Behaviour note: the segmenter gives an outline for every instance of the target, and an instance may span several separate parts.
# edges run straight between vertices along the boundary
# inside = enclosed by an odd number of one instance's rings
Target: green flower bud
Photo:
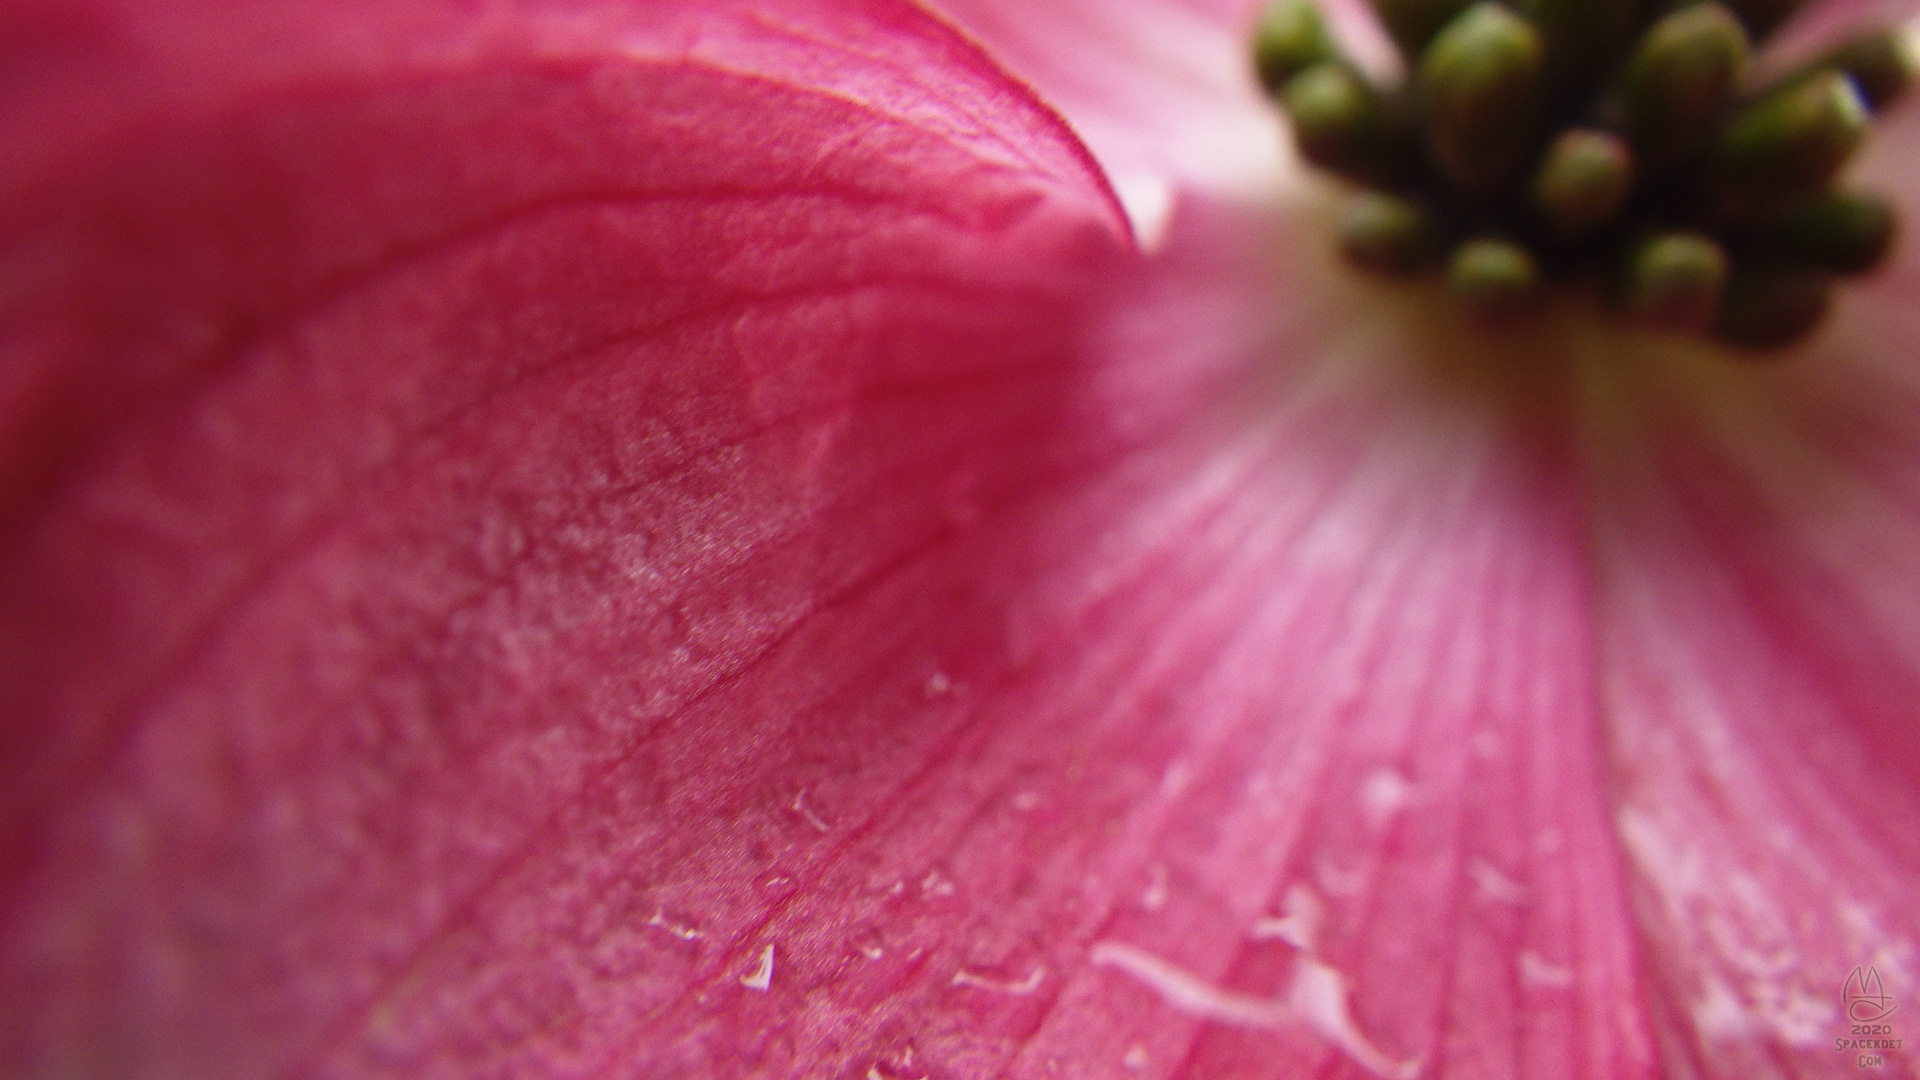
[[[1565,131],[1551,144],[1534,179],[1531,192],[1536,211],[1556,237],[1566,242],[1578,239],[1611,220],[1625,202],[1633,187],[1634,163],[1632,152],[1620,138],[1601,130],[1577,128]]]
[[[1357,180],[1377,179],[1381,174],[1390,155],[1390,130],[1384,102],[1377,91],[1358,73],[1343,62],[1322,62],[1294,77],[1282,90],[1280,101],[1292,121],[1295,142],[1304,158],[1321,167]]]
[[[1666,233],[1645,238],[1635,245],[1628,257],[1619,286],[1619,305],[1626,318],[1645,325],[1704,332],[1715,324],[1728,276],[1730,263],[1718,242],[1700,233]]]
[[[1771,349],[1790,344],[1811,332],[1823,319],[1831,305],[1832,275],[1819,269],[1779,264],[1737,267],[1728,282],[1717,324],[1718,334],[1732,343],[1758,349]]]
[[[1255,59],[1260,80],[1269,92],[1276,93],[1297,74],[1317,64],[1337,58],[1337,53],[1315,0],[1276,0],[1267,10],[1258,31],[1255,43]]]
[[[1825,64],[1850,76],[1870,109],[1876,112],[1883,109],[1902,95],[1913,82],[1920,61],[1908,32],[1902,28],[1867,34],[1853,39],[1834,49],[1825,59]]]
[[[1887,257],[1897,225],[1885,198],[1834,191],[1835,180],[1865,136],[1869,110],[1895,100],[1920,73],[1920,33],[1904,29],[1863,34],[1763,86],[1748,87],[1754,42],[1797,9],[1802,0],[1370,0],[1409,60],[1409,78],[1378,86],[1341,54],[1317,0],[1261,0],[1266,8],[1253,48],[1261,80],[1288,115],[1298,152],[1305,161],[1359,183],[1340,209],[1338,241],[1345,263],[1396,277],[1441,266],[1453,301],[1485,322],[1513,319],[1535,304],[1549,283],[1600,283],[1617,316],[1635,324],[1705,332],[1748,347],[1774,348],[1809,334],[1828,310],[1836,274],[1861,272]]]
[[[1747,66],[1750,51],[1746,33],[1732,13],[1719,3],[1700,3],[1677,10],[1656,21],[1643,36],[1623,70],[1619,87],[1620,103],[1626,130],[1650,170],[1674,164],[1705,144]]]
[[[1540,36],[1530,23],[1490,0],[1484,0],[1450,22],[1422,55],[1418,72],[1418,90],[1431,156],[1444,174],[1465,191],[1478,195],[1490,194],[1513,176],[1532,140],[1539,110],[1544,51]]]
[[[1374,190],[1356,194],[1343,210],[1339,231],[1341,250],[1350,261],[1366,269],[1393,275],[1407,275],[1425,265],[1431,256],[1434,243],[1434,228],[1427,210],[1409,200]]]
[[[1780,88],[1740,111],[1721,133],[1712,154],[1715,180],[1725,208],[1735,213],[1761,212],[1800,201],[1824,189],[1864,139],[1870,122],[1866,107],[1850,78],[1828,70]]]
[[[1891,246],[1896,224],[1895,212],[1887,201],[1874,195],[1858,193],[1831,193],[1766,229],[1762,243],[1791,258],[1842,273],[1858,273],[1872,268],[1882,260]]]
[[[1403,55],[1409,58],[1418,57],[1441,30],[1470,4],[1473,0],[1371,0],[1373,7]]]
[[[1447,282],[1450,290],[1476,317],[1495,322],[1510,319],[1531,305],[1539,286],[1539,272],[1534,259],[1523,247],[1508,241],[1490,238],[1476,238],[1461,245],[1452,256],[1447,267]]]

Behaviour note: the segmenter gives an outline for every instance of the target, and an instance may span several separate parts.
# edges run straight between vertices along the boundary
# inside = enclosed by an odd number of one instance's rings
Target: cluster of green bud
[[[1904,93],[1919,66],[1901,30],[1868,32],[1761,86],[1751,75],[1754,48],[1794,13],[1801,0],[1371,0],[1408,65],[1405,81],[1381,85],[1342,54],[1313,0],[1275,0],[1261,24],[1254,51],[1259,78],[1288,116],[1300,157],[1356,185],[1339,224],[1339,246],[1351,263],[1376,273],[1403,276],[1439,269],[1452,293],[1475,315],[1496,322],[1524,314],[1551,283],[1589,287],[1625,321],[1708,334],[1761,350],[1805,337],[1827,313],[1836,276],[1870,271],[1889,250],[1896,222],[1886,199],[1836,186],[1875,114]]]

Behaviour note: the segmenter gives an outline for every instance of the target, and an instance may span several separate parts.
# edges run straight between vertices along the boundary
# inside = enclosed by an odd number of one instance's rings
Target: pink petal
[[[25,44],[36,79],[7,101],[20,126],[5,185],[5,554],[0,563],[6,912],[3,1057],[51,1072],[213,1075],[274,1070],[364,1041],[413,970],[463,940],[477,904],[605,794],[664,726],[700,726],[695,708],[826,612],[880,587],[950,535],[969,500],[1000,498],[1051,428],[1065,377],[1066,290],[1116,250],[1121,223],[1101,180],[1053,117],[942,28],[897,5],[830,3],[559,10],[487,22],[424,6],[380,20],[342,8],[137,9],[97,21],[49,15]],[[708,761],[772,737],[738,725]],[[869,672],[878,642],[834,678]]]
[[[1663,1038],[1677,1074],[1735,1078],[1860,1075],[1860,1050],[1835,1041],[1855,1037],[1845,984],[1856,968],[1874,968],[1894,1001],[1910,1005],[1920,981],[1920,755],[1914,744],[1920,670],[1920,376],[1913,362],[1920,339],[1912,298],[1920,288],[1920,250],[1908,239],[1884,277],[1848,292],[1830,329],[1800,357],[1774,370],[1725,369],[1723,358],[1619,351],[1594,387],[1604,684],[1619,805],[1615,817],[1634,871],[1636,906],[1646,935]],[[1865,168],[1866,180],[1898,193],[1908,222],[1920,211],[1920,194],[1909,181],[1920,152],[1920,115],[1906,111]],[[1889,1075],[1913,1071],[1915,1018],[1899,1011],[1889,1018],[1900,1047],[1875,1050]]]
[[[1254,83],[1247,48],[1247,28],[1257,5],[1246,0],[1146,0],[1117,4],[1100,0],[1068,0],[1039,4],[1015,0],[930,0],[929,4],[982,43],[994,57],[1062,113],[1108,171],[1144,245],[1153,248],[1162,237],[1180,191],[1192,187],[1269,199],[1276,188],[1282,167],[1281,125]]]
[[[1233,212],[1185,218],[1161,270],[1172,281],[1139,305],[1109,354],[1119,375],[1215,348],[1277,363],[1187,423],[1188,434],[1136,456],[1124,469],[1166,471],[1167,504],[1129,508],[1134,526],[1075,529],[1103,539],[1082,569],[1068,563],[1045,578],[1051,596],[1085,575],[1100,604],[1062,597],[1099,619],[1084,657],[1057,674],[1041,713],[1069,773],[1008,780],[1000,790],[1033,791],[1061,821],[1013,832],[1013,844],[1042,853],[1034,828],[1082,838],[1106,821],[1110,840],[1088,852],[1099,871],[1062,867],[1065,924],[1101,969],[1069,982],[1008,1074],[1045,1076],[1049,1061],[1073,1062],[1094,1076],[1636,1076],[1652,1072],[1634,959],[1594,766],[1584,561],[1576,499],[1552,437],[1434,379],[1429,366],[1463,343],[1441,328],[1431,357],[1406,356],[1404,327],[1356,317],[1351,297],[1290,291],[1284,276],[1327,270],[1319,258],[1270,259],[1287,237]],[[1194,327],[1265,328],[1267,337],[1243,342]],[[1139,643],[1102,662],[1116,635]],[[1016,899],[1037,887],[1016,877]]]
[[[1896,26],[1911,21],[1920,11],[1920,3],[1915,0],[1819,0],[1807,4],[1767,43],[1761,69],[1763,74],[1787,70],[1817,55],[1848,35],[1870,29]]]
[[[1084,325],[1075,302],[1118,258],[1113,204],[1058,122],[964,45],[890,4],[825,1],[462,17],[427,6],[386,18],[274,8],[40,28],[51,91],[10,108],[59,140],[15,156],[5,190],[6,292],[8,545],[0,559],[7,915],[0,951],[0,1053],[46,1071],[114,1074],[820,1076],[1648,1075],[1651,1055],[1594,755],[1583,525],[1562,442],[1423,369],[1345,294],[1276,306],[1317,262],[1268,263],[1297,236],[1190,199],[1159,262],[1093,296],[1119,317]]]

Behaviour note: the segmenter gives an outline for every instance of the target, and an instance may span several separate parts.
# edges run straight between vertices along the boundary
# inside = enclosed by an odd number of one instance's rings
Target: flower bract
[[[1359,275],[1338,252],[1338,194],[1302,168],[1254,71],[1255,6],[1224,0],[546,0],[480,5],[440,0],[46,0],[0,11],[0,1062],[18,1077],[1118,1078],[1835,1076],[1911,1069],[1919,1015],[1920,426],[1920,253],[1891,233],[1881,272],[1826,297],[1830,316],[1773,366],[1730,364],[1724,345],[1612,318],[1556,293],[1491,335],[1431,282]],[[1893,105],[1846,173],[1913,220],[1920,118]],[[1454,14],[1416,3],[1384,28],[1356,5],[1327,8],[1327,38],[1370,77],[1394,35],[1438,33]],[[1783,24],[1780,55],[1812,57],[1880,11],[1837,2]],[[1701,269],[1684,245],[1655,253],[1652,300],[1681,310]],[[1791,298],[1793,281],[1733,267],[1725,288]],[[1396,259],[1390,206],[1369,233]]]

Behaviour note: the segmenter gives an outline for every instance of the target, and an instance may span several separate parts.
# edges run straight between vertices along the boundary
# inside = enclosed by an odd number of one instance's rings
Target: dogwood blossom
[[[1911,1071],[1920,920],[1920,615],[1920,254],[1908,243],[1784,364],[1740,364],[1711,344],[1615,327],[1570,302],[1490,335],[1425,287],[1359,279],[1329,252],[1326,191],[1296,166],[1246,64],[1252,6],[1232,0],[681,0],[60,2],[0,13],[0,955],[0,1068],[19,1077],[1379,1077],[1833,1076]],[[1915,218],[1920,118],[1900,113],[1859,169]],[[1794,40],[1817,43],[1866,7],[1832,2],[1809,12]],[[1880,1011],[1891,1049],[1847,1044],[1867,997]],[[1351,5],[1332,13],[1362,53],[1379,32]]]

